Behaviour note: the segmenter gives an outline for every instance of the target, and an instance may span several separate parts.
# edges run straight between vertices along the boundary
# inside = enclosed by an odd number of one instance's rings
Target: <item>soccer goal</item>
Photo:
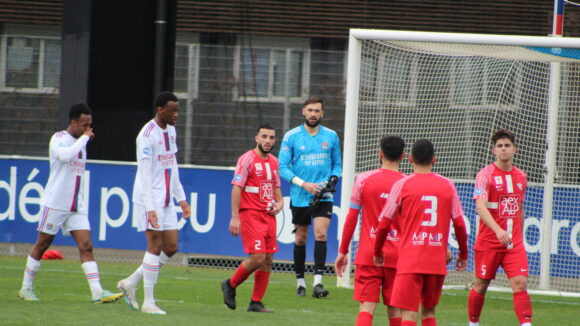
[[[525,243],[530,265],[529,288],[550,293],[580,295],[580,49],[580,38],[512,36],[371,30],[354,29],[350,31],[344,145],[344,165],[341,207],[349,207],[350,193],[357,173],[378,167],[379,140],[384,135],[395,134],[403,137],[409,147],[418,138],[430,138],[434,143],[438,160],[433,170],[454,180],[460,194],[468,227],[470,255],[468,272],[454,272],[450,264],[446,285],[469,286],[473,277],[473,246],[478,220],[472,196],[476,172],[494,160],[491,151],[490,136],[497,128],[506,128],[516,133],[517,151],[514,163],[528,174],[529,186],[525,207]],[[501,271],[492,286],[510,287]],[[349,273],[338,282],[343,286],[350,286]],[[451,234],[450,247],[456,253],[457,244]],[[402,166],[404,173],[412,170],[406,160]],[[357,242],[352,241],[351,254],[356,255]],[[341,217],[342,222],[348,213],[346,208]]]

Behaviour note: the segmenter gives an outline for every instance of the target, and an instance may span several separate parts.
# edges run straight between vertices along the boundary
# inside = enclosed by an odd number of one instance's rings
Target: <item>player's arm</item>
[[[59,142],[57,141],[51,146],[51,150],[58,160],[64,162],[69,162],[77,156],[78,154],[88,142],[90,140],[90,136],[86,134],[90,132],[92,136],[92,132],[87,131],[75,141],[72,145],[67,147],[61,146]]]
[[[182,210],[182,217],[186,219],[190,216],[191,209],[186,199],[186,196],[182,185],[180,181],[179,172],[177,166],[175,169],[175,173],[172,174],[172,189],[173,195],[175,199],[179,204]],[[177,165],[177,163],[174,164]]]
[[[146,211],[148,221],[153,227],[158,228],[158,218],[154,208],[152,192],[152,183],[151,179],[152,167],[152,162],[150,154],[152,148],[147,139],[139,137],[137,140],[137,158],[138,170],[141,170],[140,179],[142,187],[142,201]]]
[[[236,184],[232,185],[231,204],[231,218],[229,226],[229,230],[232,235],[238,236],[240,232],[240,226],[239,211],[242,188]]]
[[[476,201],[476,210],[479,216],[481,221],[495,233],[499,241],[504,245],[508,245],[512,243],[512,240],[506,230],[502,229],[501,227],[494,219],[487,207],[488,206],[488,202],[487,198],[477,198]]]
[[[459,246],[459,254],[456,261],[456,270],[461,271],[465,270],[467,266],[468,252],[468,239],[466,226],[463,218],[464,217],[460,216],[452,219],[455,235]]]
[[[340,145],[338,137],[335,132],[334,137],[335,135],[334,145],[332,148],[331,152],[332,164],[332,168],[331,175],[333,175],[339,178],[340,178],[342,171],[342,160],[340,148]]]
[[[351,205],[343,227],[342,234],[339,251],[335,260],[335,270],[338,276],[342,278],[342,275],[345,271],[348,263],[347,259],[347,255],[349,251],[349,247],[358,221],[358,217],[360,210],[360,206],[355,204],[351,202]]]

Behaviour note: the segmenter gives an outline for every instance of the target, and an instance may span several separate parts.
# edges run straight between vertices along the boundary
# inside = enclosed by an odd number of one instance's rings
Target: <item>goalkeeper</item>
[[[294,262],[297,284],[297,296],[305,296],[306,290],[306,285],[304,277],[306,254],[306,245],[308,234],[308,226],[313,222],[315,239],[314,256],[315,267],[312,297],[317,298],[327,297],[329,293],[322,284],[322,276],[325,266],[327,251],[327,231],[330,224],[332,213],[334,187],[341,173],[342,167],[339,139],[335,131],[320,125],[324,112],[324,104],[322,98],[313,95],[305,101],[302,111],[305,120],[303,124],[287,132],[283,140],[279,156],[279,165],[282,178],[291,183],[290,205],[292,212],[292,219],[295,229]]]

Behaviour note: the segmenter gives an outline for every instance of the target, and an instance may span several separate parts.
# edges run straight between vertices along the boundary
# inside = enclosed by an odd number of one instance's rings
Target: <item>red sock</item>
[[[478,322],[484,305],[485,295],[479,294],[472,288],[469,294],[468,299],[468,313],[470,322]]]
[[[400,317],[396,317],[398,318],[390,318],[389,321],[389,326],[401,326],[402,318]]]
[[[252,296],[252,300],[255,301],[261,301],[266,291],[268,284],[270,273],[271,272],[266,272],[258,270],[254,272],[254,286]]]
[[[355,326],[372,326],[373,318],[373,314],[369,313],[371,312],[364,311],[360,311],[357,317]]]
[[[403,321],[403,318],[399,317],[395,318],[389,318],[389,326],[401,326],[401,321]]]
[[[241,263],[238,268],[230,280],[230,285],[235,288],[240,284],[244,282],[249,276],[251,273],[246,270]]]
[[[401,326],[417,326],[415,321],[402,321],[401,324]]]
[[[437,326],[436,318],[435,317],[432,317],[428,318],[422,319],[422,326]]]
[[[518,292],[515,292],[513,295],[514,308],[515,312],[520,324],[526,323],[531,323],[532,319],[532,306],[530,298],[527,291],[522,291]]]

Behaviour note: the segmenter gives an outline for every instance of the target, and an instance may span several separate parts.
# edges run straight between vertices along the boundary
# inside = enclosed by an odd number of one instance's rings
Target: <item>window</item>
[[[174,86],[174,90],[177,97],[185,99],[196,99],[198,96],[199,50],[199,44],[191,44],[177,43],[175,50],[175,64],[174,69],[175,73]]]
[[[54,92],[59,87],[60,77],[61,47],[61,41],[57,38],[53,38],[30,36],[5,35],[1,37],[0,70],[0,88],[13,91],[32,92]]]
[[[238,85],[235,91],[235,99],[240,100],[282,102],[289,100],[293,102],[301,102],[308,93],[309,83],[309,47],[301,40],[288,41],[284,40],[270,40],[263,38],[254,41],[251,47],[248,42],[242,42],[236,50],[236,57],[234,70]],[[287,48],[282,47],[278,44],[288,44]]]

